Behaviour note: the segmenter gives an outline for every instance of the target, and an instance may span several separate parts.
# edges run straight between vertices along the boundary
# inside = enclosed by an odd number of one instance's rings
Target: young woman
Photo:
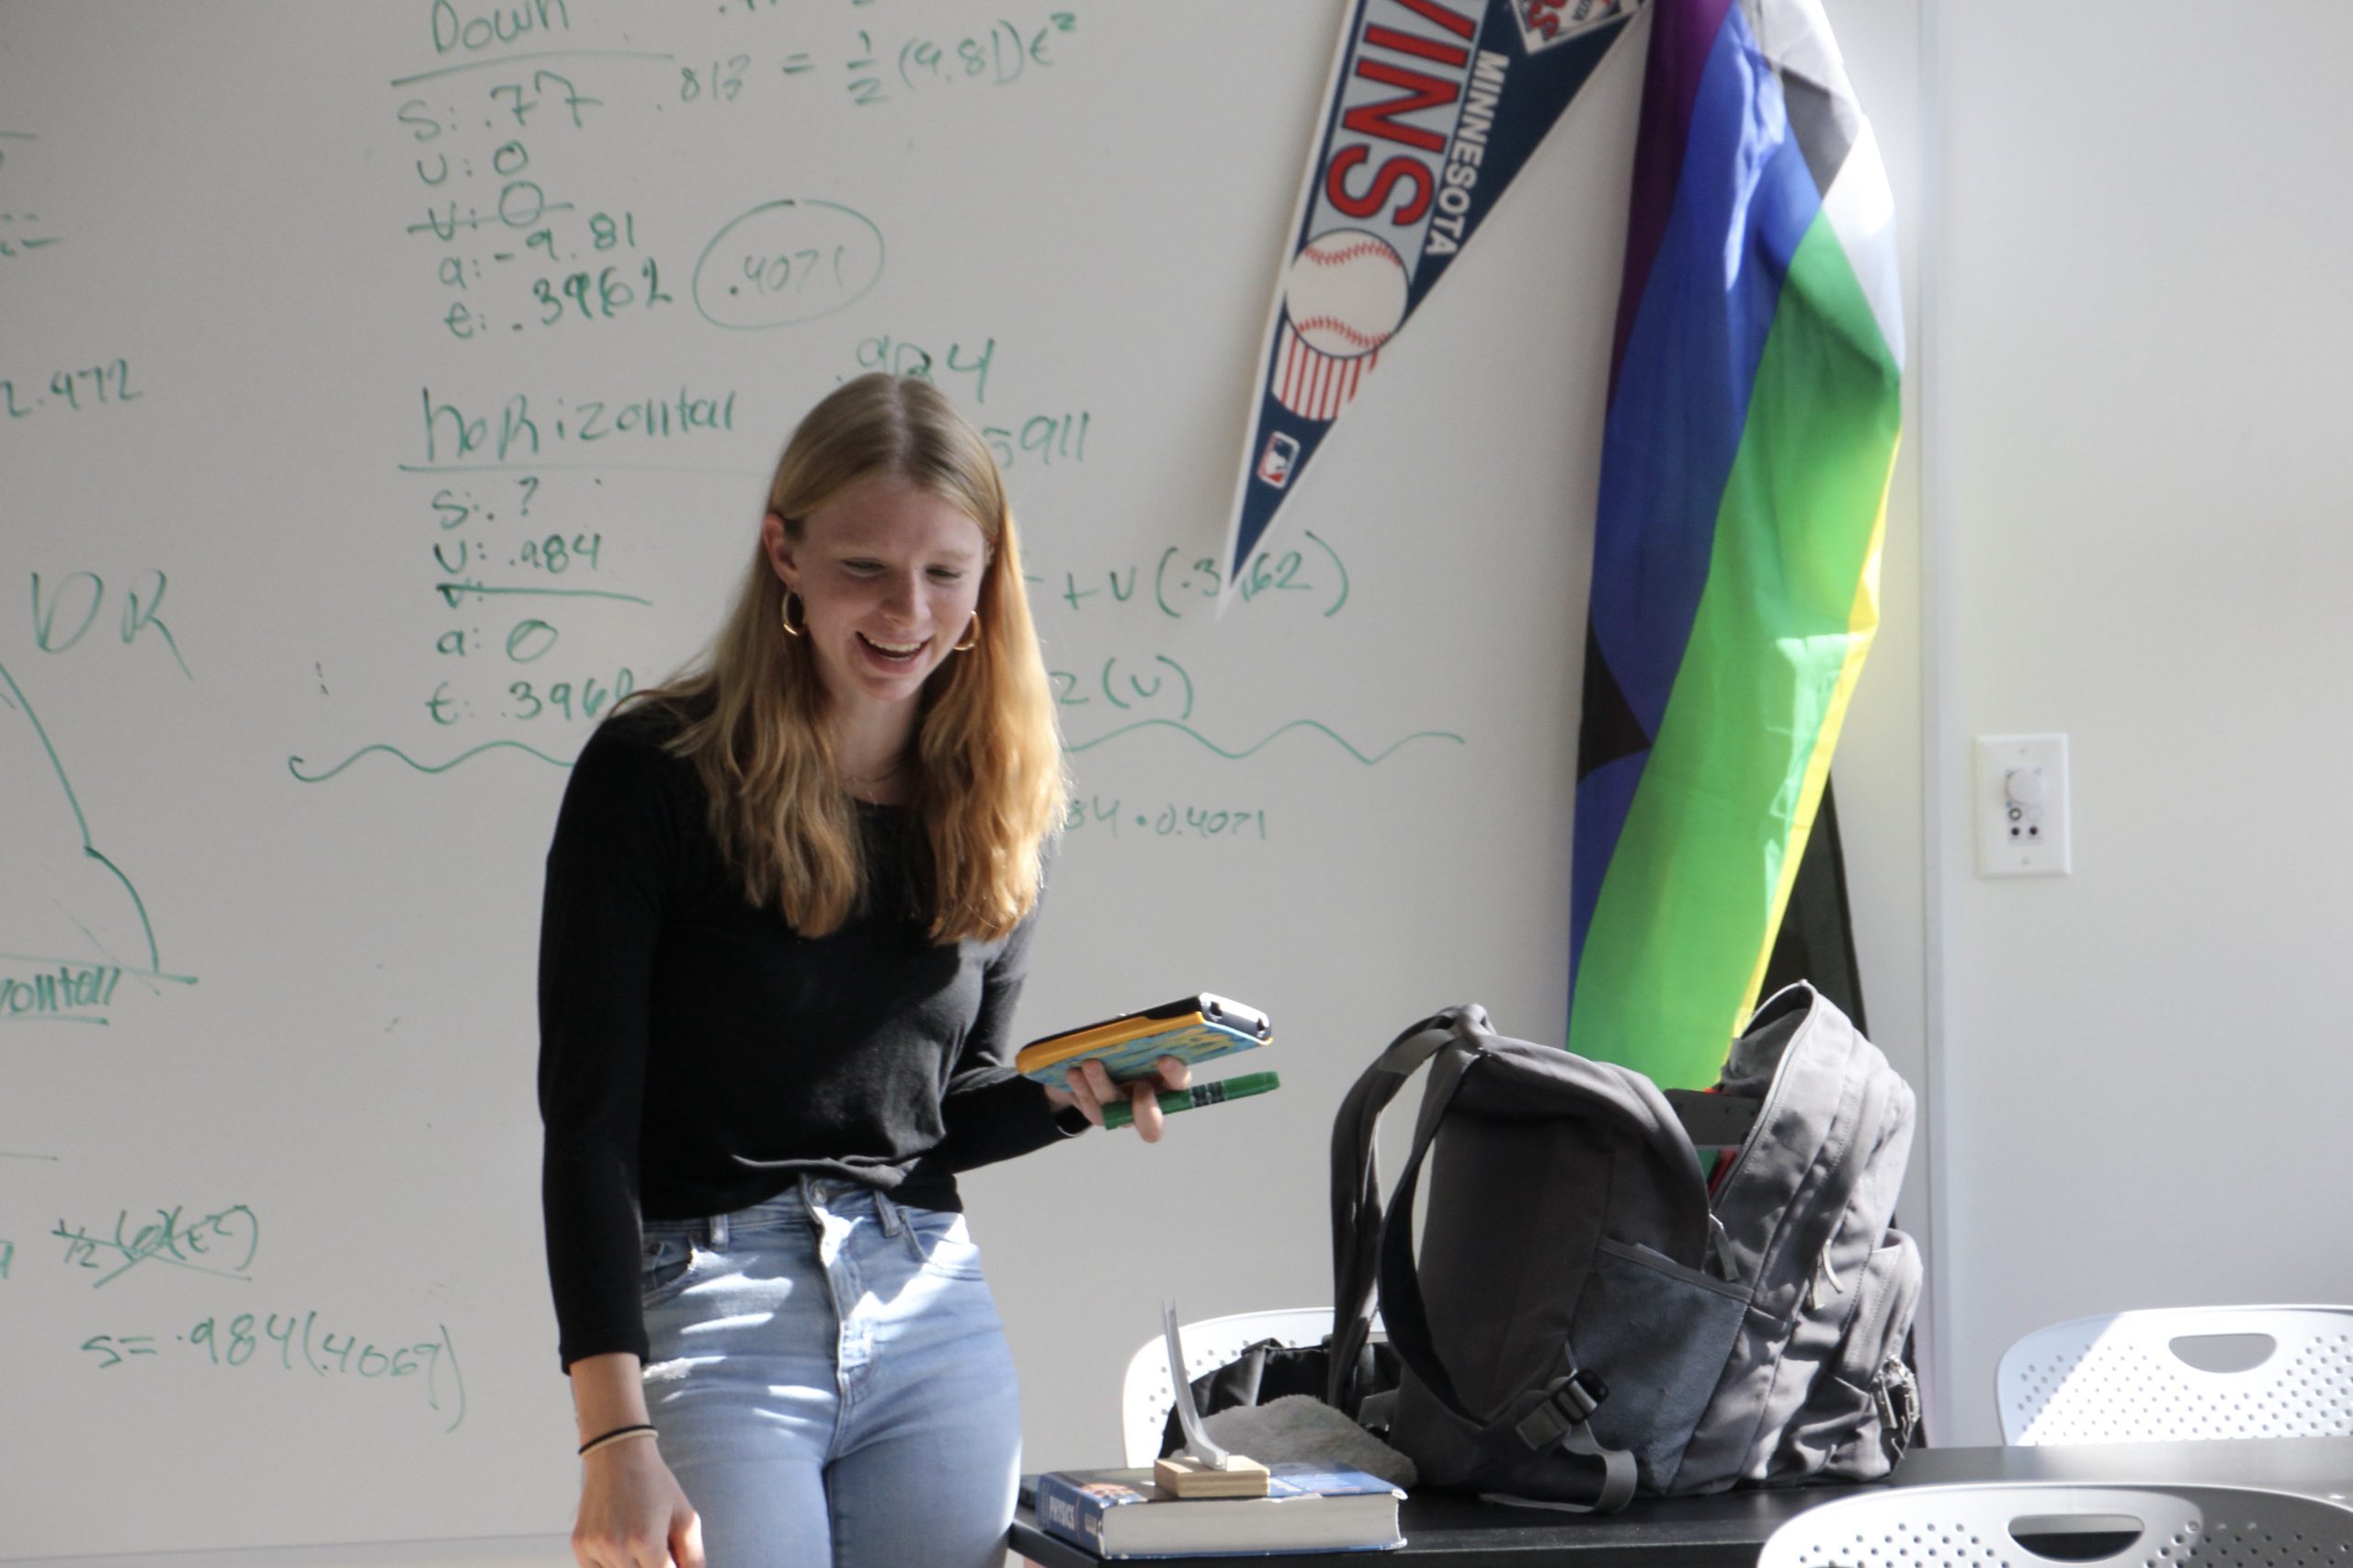
[[[1114,1090],[1098,1065],[1050,1091],[1011,1072],[1012,1014],[1027,967],[1046,846],[1065,805],[1063,767],[1002,480],[984,442],[929,383],[871,374],[844,385],[809,412],[781,456],[752,569],[710,653],[696,668],[630,702],[590,737],[570,779],[548,858],[540,980],[544,1212],[563,1358],[574,1385],[585,1474],[574,1550],[584,1568],[785,1568],[984,1564],[999,1560],[1017,1482],[1019,1418],[1010,1357],[956,1198],[956,1172],[1033,1150],[1096,1123]],[[1185,1083],[1182,1062],[1130,1091],[1142,1137],[1161,1131],[1154,1089]]]

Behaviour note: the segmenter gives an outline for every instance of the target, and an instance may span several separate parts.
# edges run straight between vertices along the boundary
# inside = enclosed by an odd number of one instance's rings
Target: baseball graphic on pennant
[[[1296,254],[1287,271],[1283,301],[1290,324],[1304,344],[1326,355],[1342,358],[1360,357],[1379,348],[1401,325],[1408,306],[1408,278],[1399,254],[1383,238],[1365,231],[1343,229],[1321,234]]]

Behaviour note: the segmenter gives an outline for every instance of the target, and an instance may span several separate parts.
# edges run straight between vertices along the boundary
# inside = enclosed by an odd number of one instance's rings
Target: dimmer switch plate
[[[1979,870],[1982,876],[2065,875],[2071,870],[2067,745],[2064,734],[1983,736],[1977,741],[1977,779]]]

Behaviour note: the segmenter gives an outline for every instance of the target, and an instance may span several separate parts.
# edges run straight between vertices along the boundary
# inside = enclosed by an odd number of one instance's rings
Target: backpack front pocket
[[[1909,1395],[1900,1412],[1889,1398],[1891,1378],[1910,1381],[1899,1358],[1912,1323],[1923,1278],[1917,1248],[1907,1234],[1891,1228],[1867,1258],[1857,1284],[1855,1306],[1833,1358],[1813,1383],[1804,1404],[1789,1422],[1766,1473],[1769,1482],[1822,1475],[1870,1481],[1886,1475],[1910,1439]]]
[[[1577,1367],[1601,1378],[1609,1391],[1588,1423],[1597,1441],[1633,1452],[1644,1487],[1663,1488],[1674,1476],[1692,1430],[1705,1411],[1748,1303],[1744,1288],[1679,1264],[1652,1248],[1604,1240],[1598,1244],[1572,1324],[1569,1348]]]

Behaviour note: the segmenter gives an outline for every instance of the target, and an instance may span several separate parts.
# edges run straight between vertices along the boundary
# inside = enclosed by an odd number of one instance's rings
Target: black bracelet
[[[651,1423],[641,1423],[619,1426],[588,1440],[581,1445],[576,1452],[579,1457],[584,1457],[591,1450],[610,1441],[637,1433],[654,1433],[656,1429]]]

